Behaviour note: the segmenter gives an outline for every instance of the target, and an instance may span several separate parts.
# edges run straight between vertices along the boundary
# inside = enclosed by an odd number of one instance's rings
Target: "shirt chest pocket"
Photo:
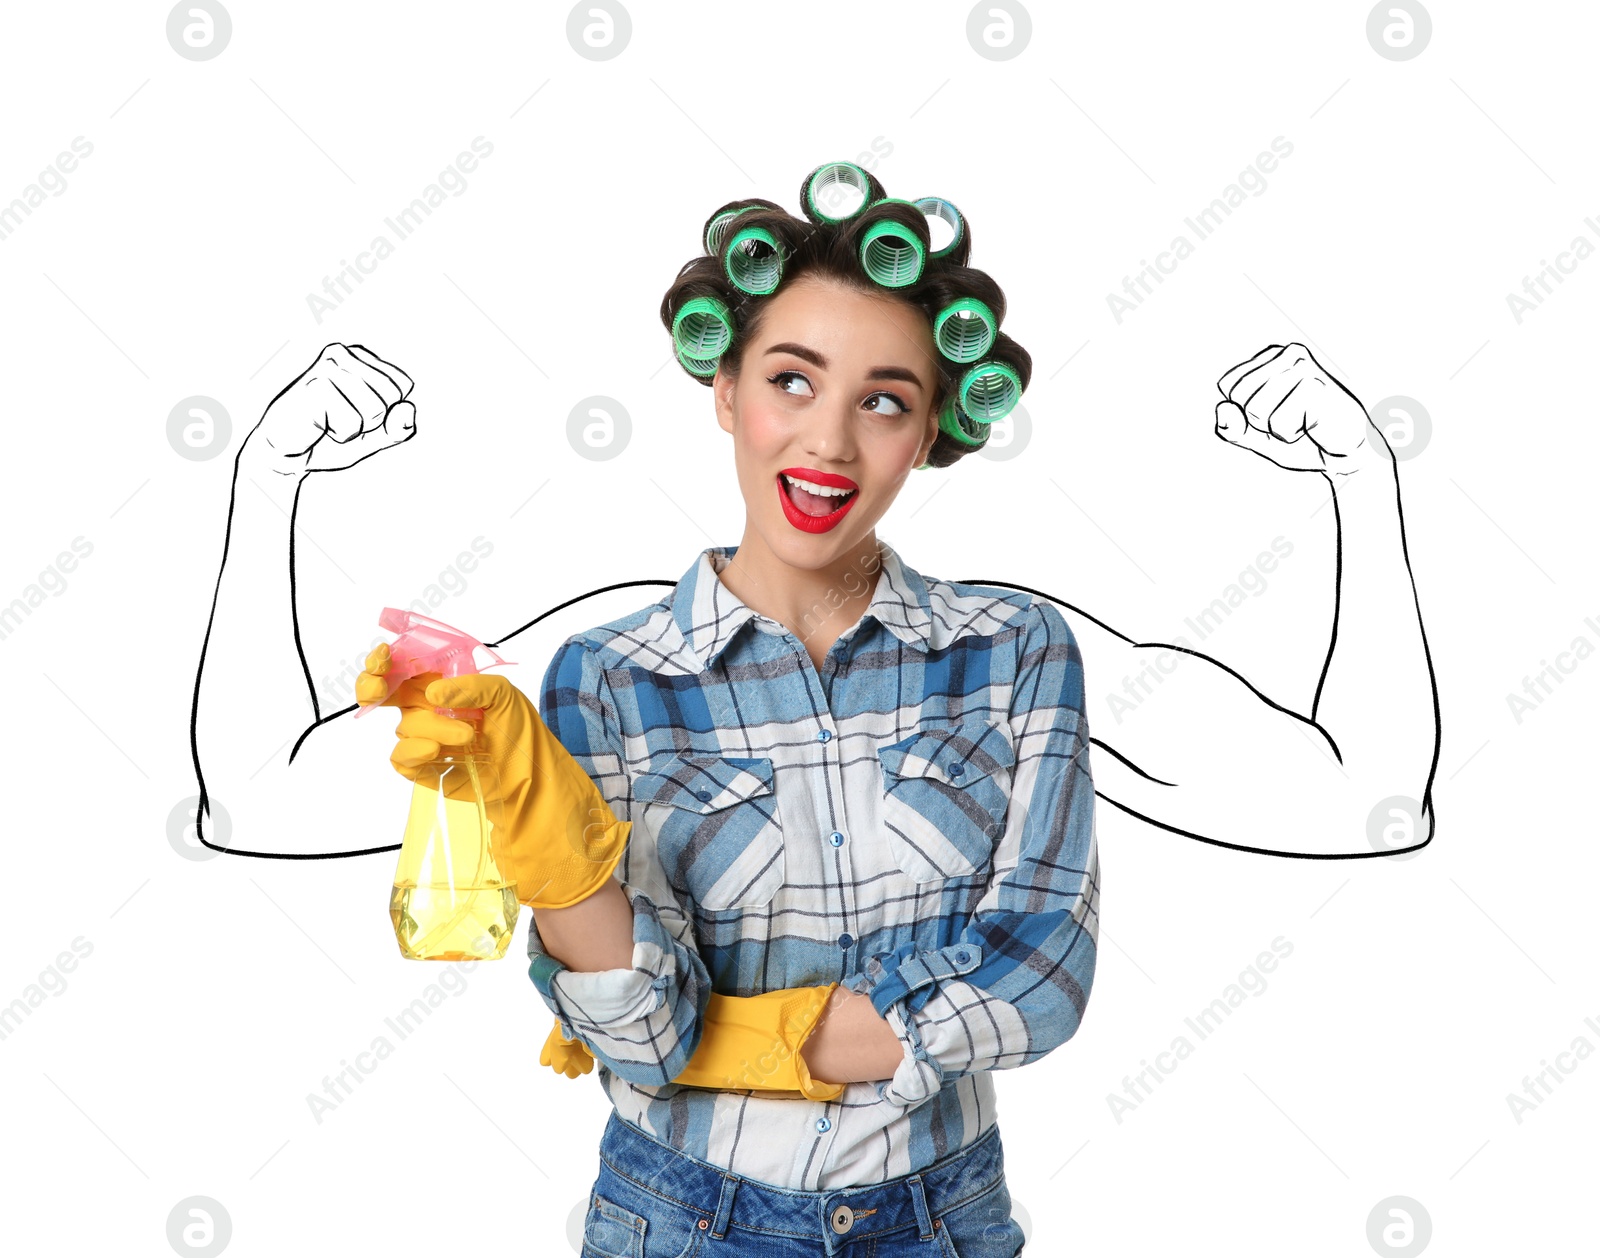
[[[995,845],[1003,831],[1010,795],[1015,753],[1006,730],[997,721],[974,719],[955,725],[921,730],[906,739],[877,747],[884,791],[883,806],[885,827],[899,867],[918,882],[975,874],[991,860]]]
[[[783,836],[771,758],[676,753],[650,762],[649,771],[634,776],[634,819],[643,824],[654,838],[662,867],[674,891],[707,910],[742,909],[768,904],[784,881]]]

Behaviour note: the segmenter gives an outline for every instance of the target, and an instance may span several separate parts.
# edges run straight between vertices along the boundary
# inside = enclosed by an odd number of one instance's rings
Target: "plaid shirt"
[[[1099,872],[1081,661],[1074,637],[1056,606],[1023,593],[924,578],[879,538],[881,565],[871,604],[831,647],[819,672],[793,632],[743,603],[717,578],[737,547],[707,548],[662,601],[564,641],[544,676],[540,715],[632,831],[616,875],[633,903],[633,968],[579,973],[551,957],[530,922],[530,977],[548,1006],[597,1057],[599,1078],[619,1114],[677,1149],[745,1177],[809,1192],[872,1183],[918,1170],[983,1136],[998,1117],[991,1071],[1034,1063],[1076,1033],[1090,994],[1097,955]],[[673,1084],[699,1042],[700,1020],[712,991],[736,996],[835,982],[868,996],[901,1041],[905,1056],[890,1080],[850,1083],[835,1101],[810,1101],[797,1092],[717,1091]]]

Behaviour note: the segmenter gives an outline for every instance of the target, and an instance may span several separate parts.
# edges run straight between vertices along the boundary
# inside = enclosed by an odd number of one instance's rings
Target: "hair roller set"
[[[923,197],[913,201],[889,197],[878,180],[855,162],[839,161],[817,166],[802,183],[800,201],[806,219],[819,226],[846,224],[883,205],[903,206],[921,219],[921,232],[893,213],[875,214],[860,233],[855,252],[863,275],[889,292],[907,288],[922,279],[930,260],[964,266],[971,247],[967,223],[957,206],[942,197]],[[1016,366],[991,354],[999,335],[999,321],[991,307],[975,297],[959,297],[937,310],[933,323],[934,343],[958,384],[939,411],[939,428],[960,445],[974,450],[988,442],[992,424],[1012,412],[1024,389]],[[756,210],[787,212],[770,201],[753,198],[727,204],[708,220],[701,240],[705,252],[719,261],[722,275],[737,293],[759,298],[778,291],[790,253],[782,240],[757,219],[740,226],[740,217]],[[737,329],[730,306],[713,295],[690,296],[673,314],[672,333],[676,358],[689,373],[704,380],[715,374],[722,354],[733,344]],[[949,242],[932,249],[927,222],[942,221],[950,231]]]
[[[695,376],[714,376],[721,355],[732,342],[734,333],[732,316],[726,305],[715,297],[696,297],[682,304],[674,318],[672,332],[677,356],[681,364]]]

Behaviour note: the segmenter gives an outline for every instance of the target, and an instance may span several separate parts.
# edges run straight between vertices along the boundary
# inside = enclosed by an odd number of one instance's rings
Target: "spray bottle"
[[[390,915],[402,955],[411,960],[503,959],[521,912],[514,881],[502,872],[509,867],[502,849],[504,829],[500,822],[501,794],[498,778],[481,738],[482,709],[434,708],[437,714],[473,723],[476,733],[467,745],[441,745],[440,755],[418,769],[391,894]],[[490,668],[510,663],[472,636],[434,619],[394,608],[384,608],[379,626],[400,635],[391,645],[386,699],[408,678],[434,672],[452,677],[478,673],[477,651],[487,652]],[[379,704],[362,707],[358,719]]]

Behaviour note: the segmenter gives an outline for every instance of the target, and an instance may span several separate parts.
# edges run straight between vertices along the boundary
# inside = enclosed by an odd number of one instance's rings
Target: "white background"
[[[83,135],[94,150],[0,245],[0,341],[8,416],[0,604],[21,596],[78,536],[93,552],[0,645],[10,714],[3,1004],[22,996],[80,935],[93,950],[0,1046],[8,1234],[21,1252],[168,1254],[168,1213],[203,1194],[232,1218],[230,1253],[566,1253],[568,1218],[590,1187],[607,1106],[593,1075],[571,1083],[536,1063],[551,1018],[526,978],[520,937],[318,1123],[305,1101],[438,974],[399,958],[385,910],[394,854],[323,862],[183,858],[167,840],[167,815],[196,789],[188,742],[189,695],[220,552],[234,451],[270,399],[332,341],[363,342],[415,376],[418,437],[337,477],[313,477],[302,498],[301,619],[314,676],[334,673],[372,641],[379,607],[417,598],[476,536],[494,551],[436,614],[491,637],[594,585],[680,575],[702,547],[738,541],[744,509],[708,395],[673,364],[657,305],[715,207],[759,195],[796,210],[800,179],[820,162],[867,154],[892,197],[947,196],[970,217],[978,265],[1007,290],[1007,329],[1035,356],[1023,455],[916,474],[879,532],[924,574],[1040,586],[1141,640],[1169,640],[1281,534],[1294,553],[1205,646],[1280,702],[1306,711],[1325,649],[1333,597],[1332,517],[1319,479],[1283,472],[1212,435],[1216,378],[1266,344],[1304,339],[1364,402],[1406,394],[1431,414],[1432,440],[1400,468],[1408,541],[1443,705],[1435,841],[1415,860],[1283,861],[1206,846],[1101,809],[1104,888],[1101,962],[1083,1029],[1044,1062],[998,1077],[1009,1180],[1039,1254],[1365,1254],[1368,1212],[1394,1194],[1422,1204],[1438,1255],[1590,1251],[1598,1060],[1588,1056],[1519,1124],[1505,1098],[1580,1037],[1600,1047],[1593,918],[1592,659],[1519,722],[1506,698],[1580,636],[1600,645],[1589,483],[1596,447],[1591,361],[1600,261],[1586,260],[1520,324],[1505,299],[1580,234],[1599,244],[1591,5],[1432,5],[1432,42],[1413,60],[1386,60],[1366,40],[1366,4],[1033,5],[1031,44],[1008,62],[973,52],[964,3],[633,4],[631,43],[612,61],[585,60],[566,42],[566,5],[231,3],[232,41],[214,60],[187,61],[168,46],[162,5],[13,6],[0,43],[0,205]],[[320,323],[306,299],[480,134],[495,146],[467,183]],[[1116,321],[1105,299],[1280,135],[1293,155],[1133,313]],[[1294,949],[1245,1004],[1119,1123],[1106,1100],[1281,935]],[[165,438],[168,411],[191,394],[216,398],[232,416],[232,441],[212,459],[180,459]],[[598,393],[627,407],[632,444],[609,462],[580,458],[564,435],[573,404]],[[370,730],[370,842],[398,842],[408,788],[385,766],[390,726]],[[654,600],[647,589],[587,623]]]

